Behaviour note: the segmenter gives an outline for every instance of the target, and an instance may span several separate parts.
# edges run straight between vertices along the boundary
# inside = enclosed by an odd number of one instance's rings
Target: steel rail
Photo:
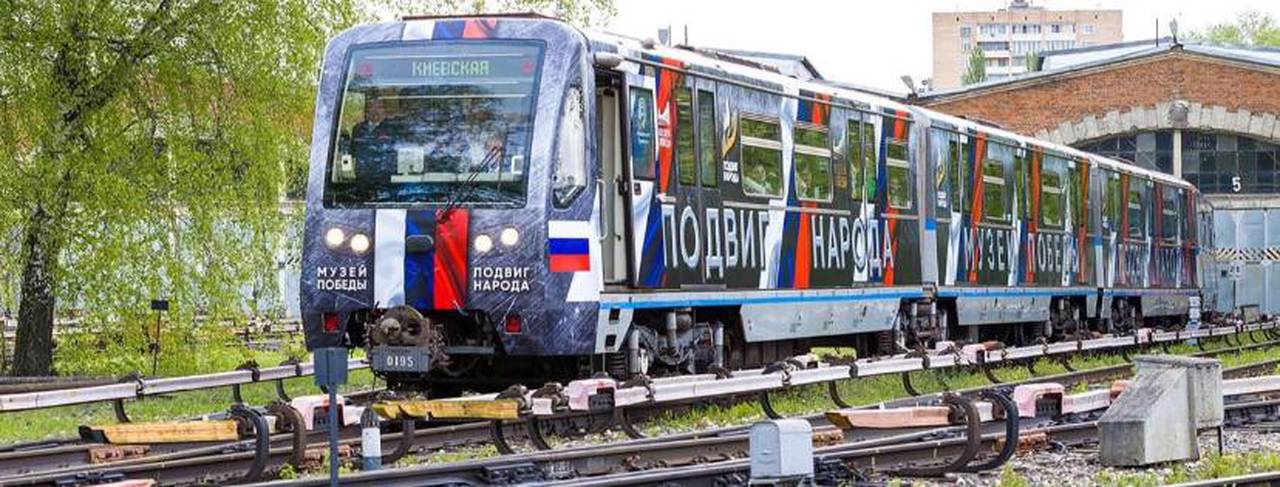
[[[1273,471],[1237,476],[1227,477],[1216,479],[1203,480],[1174,484],[1170,484],[1170,487],[1221,487],[1252,486],[1275,485],[1280,484],[1280,471]]]
[[[849,473],[857,469],[889,470],[896,466],[935,462],[958,455],[967,449],[971,439],[957,437],[930,441],[902,442],[880,446],[852,443],[814,448],[815,474],[822,475],[835,466]],[[709,465],[701,464],[591,477],[547,481],[531,485],[588,486],[653,485],[706,485],[745,484],[749,477],[750,461],[745,459],[737,459]],[[1055,419],[1039,417],[1036,425],[1019,436],[1019,440],[1040,435],[1070,446],[1075,446],[1095,442],[1097,438],[1097,420],[1090,420],[1060,424]],[[1248,415],[1250,409],[1264,408],[1273,412],[1278,405],[1274,402],[1264,404],[1253,403],[1229,404],[1225,408],[1229,414]],[[980,440],[982,449],[989,451],[999,442],[1008,438],[1004,432],[994,431],[983,434]],[[384,484],[361,484],[358,476],[344,477],[344,485],[411,485],[404,476]],[[1230,479],[1220,479],[1209,483],[1192,485],[1249,485]],[[417,485],[439,485],[445,482],[419,478]],[[261,485],[308,485],[296,483],[278,483]],[[1009,445],[1017,441],[1004,441]],[[1271,478],[1259,474],[1262,479]],[[1274,473],[1279,480],[1280,473]]]
[[[906,373],[954,368],[981,368],[1003,363],[1029,363],[1043,358],[1064,360],[1070,355],[1111,351],[1133,347],[1154,347],[1169,342],[1224,337],[1261,330],[1271,332],[1279,325],[1275,322],[1213,327],[1191,331],[1163,332],[1141,329],[1131,336],[1117,336],[1001,349],[998,354],[987,350],[981,345],[924,353],[916,352],[893,356],[862,359],[842,364],[824,364],[813,362],[813,368],[798,368],[791,364],[778,364],[735,372],[729,376],[706,374],[651,379],[637,383],[620,383],[611,379],[585,379],[598,394],[602,382],[610,393],[612,408],[651,407],[671,402],[708,399],[718,397],[755,394],[767,405],[769,392],[796,386],[892,374],[902,375],[908,393],[915,392]],[[591,411],[592,401],[573,401],[559,393],[544,395],[527,392],[519,397],[521,419],[535,416],[552,417],[573,411]],[[438,400],[443,401],[462,400],[474,403],[514,399],[503,393]],[[468,417],[432,416],[432,419],[466,420]],[[572,389],[575,383],[571,382],[568,387],[559,387],[561,391]]]
[[[139,399],[149,396],[266,382],[314,375],[314,363],[302,364],[239,370],[218,373],[166,378],[140,378],[114,384],[48,391],[0,395],[0,412],[20,411],[99,402]],[[348,363],[349,370],[361,369],[369,367],[365,359],[351,359]]]
[[[471,423],[448,427],[421,430],[414,435],[414,448],[444,446],[451,444],[484,442],[486,430],[486,423]],[[1059,381],[1084,380],[1099,380],[1127,373],[1130,366],[1127,364],[1053,376],[1036,378],[1005,385],[1012,386],[1021,383],[1043,382],[1053,380]],[[745,431],[745,427],[732,427],[726,429],[682,435],[678,435],[692,438],[721,435]],[[1233,352],[1243,349],[1249,349],[1272,345],[1272,341],[1246,346],[1239,349],[1232,348],[1215,350],[1194,355],[1208,355]],[[296,449],[290,451],[286,448],[281,450],[273,449],[271,453],[274,457],[279,453],[286,455],[291,453],[296,455]],[[113,465],[102,465],[98,470],[104,472],[109,471]],[[138,467],[148,462],[144,459],[138,459],[133,464]],[[438,430],[452,430],[452,435],[439,435]],[[969,388],[964,391],[977,391],[992,388],[990,387]],[[398,441],[394,433],[388,436],[387,440]],[[432,440],[439,436],[450,436],[445,440]],[[172,460],[174,457],[155,459],[159,461]],[[918,400],[938,396],[934,395],[913,399]],[[58,473],[65,475],[72,472],[63,471]],[[671,436],[658,441],[671,440]],[[283,461],[271,464],[278,466]],[[126,465],[114,465],[121,468]]]
[[[746,455],[746,426],[739,426],[678,438],[635,440],[613,445],[518,454],[454,464],[369,473],[343,478],[343,485],[375,485],[492,484],[518,483],[557,480],[556,475],[587,477],[621,471],[642,471],[618,478],[616,485],[644,483],[644,471],[694,465],[693,469],[717,469],[722,462],[733,462]],[[962,440],[941,439],[929,442],[930,457],[919,457],[921,438],[960,429],[955,427],[914,431],[892,442],[882,438],[860,438],[854,441],[861,454],[876,461],[901,455],[910,460],[942,458],[974,450],[975,446]],[[988,447],[1009,431],[1018,431],[1005,424],[987,424],[983,428],[999,430],[1003,426],[1004,433],[984,433],[983,448]],[[937,400],[938,393],[929,398],[921,397],[892,401],[897,407]],[[322,485],[321,479],[273,483],[265,485]],[[1098,368],[1060,375],[1079,378],[1097,374]],[[1228,377],[1251,371],[1249,365],[1223,371]],[[825,426],[821,415],[803,417],[821,428]],[[997,457],[1007,459],[1012,452],[1007,444]],[[973,387],[969,392],[989,390],[1006,386]],[[1109,373],[1129,367],[1117,366],[1105,368]],[[852,446],[847,444],[832,448],[833,453]],[[983,462],[983,466],[998,466],[996,462]],[[958,470],[954,463],[945,470]],[[586,484],[596,485],[595,480],[587,479]],[[902,445],[907,439],[916,442]],[[663,478],[666,481],[686,479]],[[616,483],[605,482],[600,485],[612,485]],[[1025,381],[1037,382],[1044,378]],[[966,458],[958,464],[968,463]]]

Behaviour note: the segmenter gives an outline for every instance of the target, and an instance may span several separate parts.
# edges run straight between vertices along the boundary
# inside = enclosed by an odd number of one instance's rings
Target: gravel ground
[[[1119,474],[1147,473],[1167,474],[1170,470],[1167,465],[1144,469],[1115,469],[1102,466],[1097,459],[1097,445],[1069,449],[1059,446],[1018,456],[1009,462],[1013,470],[1020,475],[1032,486],[1089,486],[1098,485],[1096,478],[1105,471]],[[1228,454],[1262,450],[1275,451],[1280,442],[1280,432],[1257,431],[1241,429],[1225,431],[1224,450]],[[1001,479],[1001,471],[997,470],[978,474],[961,474],[951,475],[943,479],[899,479],[903,485],[920,485],[989,486],[998,484]],[[1211,432],[1200,435],[1200,445],[1202,455],[1217,451],[1217,436]],[[877,478],[879,482],[892,483],[891,479]],[[1200,462],[1188,462],[1189,467],[1194,468]]]

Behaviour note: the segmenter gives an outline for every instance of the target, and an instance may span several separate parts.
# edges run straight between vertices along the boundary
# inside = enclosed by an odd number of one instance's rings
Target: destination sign
[[[529,82],[534,80],[542,55],[542,48],[536,44],[520,43],[469,43],[464,45],[454,44],[437,44],[409,46],[382,47],[358,51],[352,63],[353,77],[358,83],[386,84],[390,83],[427,82],[434,80],[451,80],[450,85],[459,81],[500,80],[519,82]]]
[[[411,66],[412,74],[416,77],[469,77],[488,76],[491,71],[491,62],[487,60],[435,60],[431,61],[414,61]]]

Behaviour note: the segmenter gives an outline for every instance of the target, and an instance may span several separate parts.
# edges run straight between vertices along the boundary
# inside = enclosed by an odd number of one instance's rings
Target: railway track
[[[412,467],[343,476],[343,486],[547,484],[552,485],[746,485],[749,475],[747,426],[740,426],[696,433],[547,452],[536,452],[435,466]],[[967,451],[998,452],[997,444],[1005,440],[1006,424],[999,421],[980,425],[977,436],[966,436],[964,426],[915,427],[857,431],[844,436],[832,435],[837,429],[822,415],[802,416],[813,424],[815,443],[824,437],[838,437],[833,443],[815,448],[818,484],[861,480],[868,470],[899,472],[906,477],[935,467],[938,461],[963,455]],[[1020,420],[1020,437],[1041,438],[1076,446],[1096,439],[1096,420],[1102,410],[1087,413],[1066,417],[1050,413]],[[1280,400],[1251,401],[1245,399],[1253,393],[1228,398],[1227,414],[1235,419],[1277,415]],[[1031,379],[1018,384],[1074,380],[1092,382],[1116,375],[1125,365]],[[943,393],[911,398],[905,398],[862,408],[895,408],[937,404],[943,397]],[[1272,360],[1224,370],[1224,377],[1237,378],[1275,369],[1276,363]],[[327,478],[262,483],[271,486],[301,486],[324,485]],[[965,397],[1016,385],[1009,384],[956,391]]]
[[[202,482],[226,483],[243,479],[245,472],[259,472],[305,461],[308,453],[323,449],[323,441],[317,432],[303,435],[271,434],[264,449],[258,443],[247,441],[211,445],[191,444],[151,445],[151,449],[132,457],[111,461],[110,452],[123,450],[127,446],[86,444],[0,454],[0,472],[13,472],[2,468],[16,464],[31,467],[21,473],[0,478],[0,484],[19,485],[61,483],[73,485],[128,478],[152,478],[163,484]],[[531,434],[529,425],[506,424],[504,435],[495,435],[495,422],[475,422],[422,429],[414,428],[411,419],[391,423],[410,432],[388,431],[383,434],[384,451],[394,451],[387,457],[397,457],[409,451],[523,438],[537,445],[541,434]],[[630,447],[653,449],[657,452],[676,451],[669,454],[654,453],[662,465],[678,464],[682,451],[706,457],[710,451],[707,443],[745,434],[746,426],[741,426],[627,442]],[[1022,383],[1051,381],[1066,382],[1098,382],[1127,375],[1130,365],[1120,365],[1032,379]],[[559,429],[572,430],[575,422],[592,421],[591,414],[568,414],[541,420],[537,430]],[[586,464],[633,468],[638,466],[634,449],[630,458],[584,460],[580,473],[594,473]],[[1230,347],[1201,353],[1211,355],[1278,345],[1274,340],[1245,346],[1227,341]],[[107,456],[107,460],[97,464],[76,463],[71,459],[91,457],[93,450]],[[938,399],[939,395],[926,395],[885,403],[891,406]],[[565,463],[564,452],[537,452],[529,455],[545,454],[558,469]],[[345,428],[343,444],[354,448],[358,443],[358,430]],[[1232,373],[1246,373],[1275,369],[1275,360]],[[688,446],[683,450],[669,450],[655,445],[674,443]],[[637,416],[651,414],[661,409],[636,408]],[[883,438],[861,438],[850,441],[883,441]],[[819,416],[808,416],[811,421],[823,422]],[[1009,383],[992,387],[1010,387],[1018,383]],[[623,456],[625,449],[612,453]],[[517,455],[500,458],[524,458]],[[993,377],[990,369],[983,370]],[[732,457],[721,455],[721,460]],[[904,383],[909,392],[912,387]]]

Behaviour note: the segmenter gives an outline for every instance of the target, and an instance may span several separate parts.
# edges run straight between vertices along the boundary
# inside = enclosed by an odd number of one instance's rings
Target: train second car
[[[356,27],[331,40],[325,52],[313,136],[304,237],[302,310],[308,346],[366,347],[374,371],[399,389],[431,389],[433,394],[606,373],[619,377],[742,368],[781,360],[817,345],[853,347],[867,355],[954,341],[998,339],[1013,343],[1184,322],[1200,300],[1198,239],[1208,214],[1195,188],[1172,177],[856,91],[796,79],[733,55],[579,31],[557,20],[538,17],[417,18]]]

